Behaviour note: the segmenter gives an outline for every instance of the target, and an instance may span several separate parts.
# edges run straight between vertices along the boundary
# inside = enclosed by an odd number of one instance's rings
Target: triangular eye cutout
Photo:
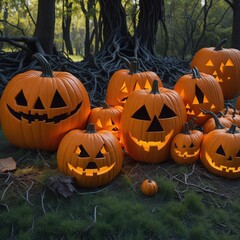
[[[172,111],[174,110],[172,110],[167,106],[164,104],[164,105],[159,116],[159,118],[171,118],[176,116],[176,114]]]
[[[146,108],[144,104],[143,106],[138,109],[132,116],[132,118],[142,120],[151,120],[151,118],[150,118]]]
[[[103,126],[100,119],[98,119],[96,123],[96,124],[99,128],[103,128]]]
[[[67,106],[66,104],[57,90],[56,91],[53,98],[51,105],[51,108],[58,108]]]
[[[78,156],[84,158],[85,157],[89,157],[89,155],[83,146],[84,145],[80,145],[79,148],[80,152]]]
[[[120,90],[120,91],[124,93],[128,93],[127,87],[125,83],[126,82],[124,82]]]
[[[222,145],[220,145],[216,152],[217,153],[221,155],[226,156],[223,148]]]
[[[203,103],[204,99],[204,95],[200,88],[196,85],[195,88],[195,94],[199,103]]]
[[[34,106],[34,109],[44,109],[44,107],[40,98],[38,97],[36,102]]]
[[[95,158],[103,158],[104,156],[101,151],[99,151],[96,156]]]
[[[236,157],[240,157],[240,150],[239,150],[236,156]]]
[[[138,82],[136,82],[134,89],[135,90],[140,90],[141,88]]]
[[[163,131],[163,129],[156,116],[154,116],[153,120],[150,125],[148,129],[147,128],[147,132],[152,132]]]
[[[144,89],[151,89],[151,85],[148,79],[146,79],[146,83],[145,84]]]
[[[206,66],[212,66],[213,67],[214,66],[212,61],[210,59],[206,64]]]
[[[228,59],[225,65],[226,66],[234,66],[233,61],[232,63],[231,59]]]
[[[177,144],[175,142],[174,144],[175,148],[178,148]]]
[[[194,148],[194,144],[192,143],[191,142],[190,148]]]
[[[18,105],[25,106],[27,106],[27,101],[22,90],[17,94],[17,97],[16,95],[15,99]]]

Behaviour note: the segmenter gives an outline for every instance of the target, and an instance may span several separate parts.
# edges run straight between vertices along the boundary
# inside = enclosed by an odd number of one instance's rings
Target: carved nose
[[[163,129],[161,125],[156,116],[155,115],[147,131],[148,132],[152,132],[163,131]]]

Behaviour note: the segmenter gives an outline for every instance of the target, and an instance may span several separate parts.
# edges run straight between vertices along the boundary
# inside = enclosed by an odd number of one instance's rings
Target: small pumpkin
[[[121,69],[115,72],[110,78],[106,93],[106,100],[108,104],[113,106],[117,105],[124,106],[127,100],[129,95],[135,90],[144,89],[151,89],[151,87],[153,80],[158,80],[159,82],[159,86],[163,86],[161,79],[159,78],[157,74],[152,71],[139,72],[138,70],[137,61],[132,61],[134,62],[129,62],[129,69]]]
[[[216,81],[213,76],[198,71],[196,67],[192,69],[192,73],[184,75],[178,79],[174,87],[174,90],[179,93],[182,98],[184,102],[187,114],[187,120],[188,122],[191,118],[195,118],[195,123],[200,126],[211,116],[205,115],[202,113],[201,109],[205,109],[212,112],[216,113],[220,111],[224,108],[224,100],[222,91],[220,85]]]
[[[97,131],[102,130],[107,130],[112,132],[118,139],[120,138],[119,133],[120,124],[120,120],[123,109],[123,107],[121,106],[110,106],[106,103],[108,102],[103,102],[102,107],[98,107],[92,108],[88,119],[88,123],[94,123],[95,127]]]
[[[176,163],[181,164],[191,164],[195,162],[199,159],[201,143],[203,138],[203,134],[201,131],[197,130],[190,130],[189,127],[189,123],[187,122],[186,121],[183,132],[176,134],[173,139],[171,143],[170,151],[171,157]]]
[[[226,39],[222,39],[215,47],[201,48],[193,57],[191,65],[191,68],[196,67],[202,72],[212,75],[220,85],[225,100],[229,99],[233,99],[234,97],[240,93],[240,51],[236,49],[230,48],[223,48],[222,46],[226,43]]]
[[[71,131],[65,135],[60,144],[57,153],[57,157],[58,169],[66,175],[74,177],[79,186],[88,188],[97,187],[110,183],[119,173],[122,167],[123,158],[123,154],[121,146],[118,140],[110,131],[104,130],[96,131],[93,123],[89,123],[85,131],[77,129]]]
[[[41,54],[37,53],[34,56],[42,66],[41,71],[31,70],[21,73],[12,78],[7,85],[2,94],[0,106],[2,130],[10,143],[16,146],[24,148],[38,149],[50,151],[55,151],[64,135],[70,130],[76,128],[84,129],[86,125],[88,116],[90,112],[90,100],[87,92],[81,81],[68,72],[62,72],[52,71],[49,63]]]
[[[141,190],[144,195],[149,196],[155,196],[157,194],[158,190],[158,186],[156,182],[154,180],[150,179],[146,179],[142,182],[141,186]]]
[[[236,125],[232,124],[230,128],[217,129],[210,132],[204,136],[202,143],[200,157],[201,161],[208,171],[219,176],[231,179],[240,178],[240,129],[238,129]]]
[[[172,138],[178,133],[181,132],[186,121],[186,113],[183,101],[176,91],[162,87],[158,88],[159,81],[154,80],[151,90],[147,89],[137,90],[130,95],[124,107],[121,118],[120,125],[120,138],[122,143],[123,143],[128,154],[135,160],[150,163],[159,163],[168,159],[170,146]]]

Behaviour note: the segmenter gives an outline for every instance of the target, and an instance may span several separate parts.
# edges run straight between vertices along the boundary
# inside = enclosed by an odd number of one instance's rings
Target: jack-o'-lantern
[[[213,76],[221,86],[225,100],[233,98],[240,93],[240,51],[236,49],[230,48],[222,48],[222,45],[227,41],[224,38],[214,49],[213,47],[205,48],[200,49],[194,56],[192,60],[191,67],[197,67],[200,71]]]
[[[203,134],[201,131],[197,130],[191,130],[190,131],[188,122],[186,122],[184,128],[183,132],[176,134],[173,139],[171,143],[170,152],[171,157],[176,163],[181,164],[191,164],[195,162],[199,159],[201,143],[203,138]]]
[[[0,109],[2,115],[1,119],[3,132],[10,143],[18,147],[54,151],[56,150],[63,136],[70,130],[76,128],[85,129],[88,116],[90,112],[90,100],[85,88],[78,78],[67,72],[52,72],[49,62],[38,52],[35,56],[42,66],[42,71],[31,70],[18,74],[10,80],[2,95]]]
[[[236,103],[235,103],[237,111],[238,110],[240,110],[240,97],[239,95],[236,99]]]
[[[123,108],[122,106],[110,106],[106,103],[108,102],[103,102],[103,106],[102,107],[98,107],[92,108],[88,119],[88,123],[94,123],[95,127],[95,128],[97,131],[102,130],[107,130],[112,132],[118,139],[120,138],[119,134],[120,120]]]
[[[159,86],[163,86],[162,83],[161,79],[157,76],[157,74],[151,71],[139,72],[137,69],[137,63],[138,62],[134,61],[129,63],[129,70],[127,69],[121,69],[115,72],[110,79],[109,82],[106,93],[106,100],[108,104],[113,106],[117,105],[124,106],[128,97],[134,90],[145,89],[151,89],[151,87],[153,80],[158,80],[159,82]]]
[[[218,129],[212,131],[204,136],[202,143],[200,157],[201,161],[208,171],[219,176],[232,179],[240,177],[240,132],[238,128],[233,124],[230,128]]]
[[[220,111],[224,108],[224,100],[222,91],[220,86],[212,76],[204,73],[199,73],[198,68],[192,68],[192,74],[186,74],[179,78],[174,87],[174,90],[177,91],[182,98],[186,107],[187,117],[188,122],[191,118],[195,118],[195,122],[200,126],[211,116],[205,115],[202,113],[201,109],[205,109],[216,113]]]
[[[171,140],[175,135],[183,130],[184,123],[186,122],[186,113],[183,101],[176,91],[162,87],[158,88],[158,81],[153,81],[152,90],[138,90],[133,92],[129,97],[124,107],[120,123],[120,138],[123,143],[128,154],[135,160],[150,163],[157,163],[162,162],[168,159]]]
[[[60,144],[57,153],[58,169],[66,175],[74,177],[80,187],[98,187],[110,183],[118,174],[122,168],[123,156],[121,145],[115,136],[110,131],[104,130],[96,131],[93,123],[89,123],[85,131],[77,129],[71,131],[65,135]]]

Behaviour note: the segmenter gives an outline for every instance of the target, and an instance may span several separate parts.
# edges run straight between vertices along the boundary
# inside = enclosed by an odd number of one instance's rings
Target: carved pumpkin
[[[158,186],[156,182],[154,180],[150,179],[146,179],[142,182],[141,186],[141,190],[144,195],[149,196],[155,196],[158,191]]]
[[[122,106],[110,106],[106,103],[108,102],[104,102],[102,107],[96,107],[91,110],[88,120],[88,123],[94,123],[95,127],[95,128],[97,131],[102,130],[107,130],[112,132],[118,139],[120,138],[119,134],[120,120],[123,108]]]
[[[205,109],[216,113],[220,111],[224,108],[224,100],[222,91],[220,86],[212,76],[204,73],[199,73],[198,68],[192,68],[192,74],[187,74],[182,76],[176,83],[173,90],[177,91],[182,98],[184,102],[186,108],[187,114],[187,118],[188,122],[191,118],[195,118],[196,124],[201,125],[211,116],[205,115],[202,113],[201,109]]]
[[[133,92],[129,97],[127,102],[124,107],[122,114],[120,125],[120,138],[123,143],[128,154],[135,160],[151,163],[158,163],[167,160],[169,156],[169,151],[171,140],[177,133],[181,132],[186,121],[186,113],[184,104],[180,96],[176,91],[162,87],[158,88],[158,81],[153,81],[152,90],[138,90]]]
[[[185,125],[183,132],[176,134],[173,139],[171,143],[171,147],[170,150],[171,157],[176,163],[181,164],[191,164],[195,162],[199,159],[201,143],[203,138],[203,134],[201,131],[197,130],[191,130],[190,131],[188,122],[186,122]]]
[[[236,104],[235,102],[236,108],[238,110],[240,110],[240,96],[238,96],[236,100]]]
[[[201,148],[200,158],[203,164],[208,170],[210,172],[219,176],[232,179],[240,177],[240,134],[239,129],[236,128],[236,125],[233,124],[230,128],[218,129],[212,131],[204,136]]]
[[[236,49],[231,48],[227,49],[221,47],[226,41],[224,38],[214,49],[213,47],[205,48],[200,49],[194,56],[192,60],[191,67],[197,67],[200,71],[213,76],[221,86],[225,100],[234,98],[238,94],[240,93],[240,51]]]
[[[70,130],[74,128],[85,128],[88,116],[90,112],[90,101],[85,88],[81,82],[71,74],[67,72],[52,72],[49,63],[42,55],[37,53],[35,56],[42,66],[42,71],[30,70],[19,74],[12,78],[4,90],[1,101],[0,110],[2,115],[1,119],[3,132],[10,143],[16,146],[24,148],[39,149],[50,151],[55,151],[64,135]]]
[[[103,130],[96,132],[93,123],[89,123],[86,130],[73,130],[64,136],[59,146],[57,153],[57,157],[58,167],[60,171],[67,175],[74,177],[80,187],[98,187],[110,183],[118,174],[122,168],[123,156],[122,149],[116,137],[109,131]]]
[[[137,69],[137,62],[136,61],[132,62],[131,62],[129,66],[129,70],[127,69],[121,69],[115,72],[110,79],[109,82],[107,89],[106,96],[106,100],[108,104],[113,106],[117,105],[124,106],[128,97],[134,90],[145,89],[151,89],[151,87],[152,83],[155,79],[159,81],[159,86],[163,86],[161,81],[157,74],[151,71],[142,72],[138,72]]]

